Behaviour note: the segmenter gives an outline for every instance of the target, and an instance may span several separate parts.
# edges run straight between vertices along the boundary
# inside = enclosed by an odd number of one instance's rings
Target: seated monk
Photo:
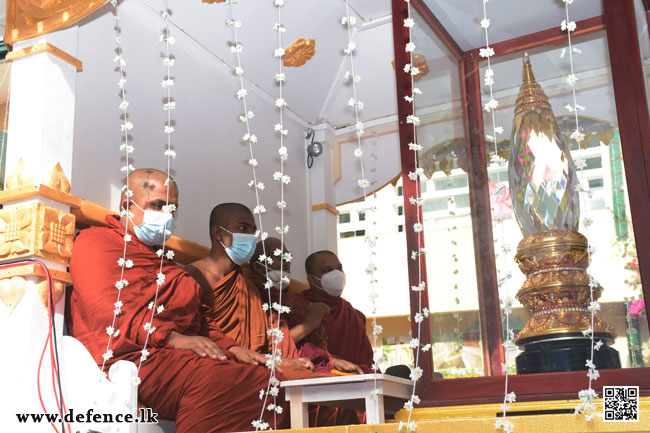
[[[184,270],[167,257],[160,268],[160,259],[155,251],[172,230],[172,211],[165,207],[167,196],[171,205],[177,205],[178,191],[176,183],[168,181],[167,175],[157,170],[135,170],[127,177],[133,194],[129,202],[124,194],[121,201],[122,217],[110,216],[106,218],[107,227],[94,227],[81,231],[74,244],[70,265],[73,287],[69,293],[67,323],[70,334],[82,342],[100,367],[105,360],[105,370],[118,359],[140,363],[138,397],[141,403],[152,408],[163,418],[175,420],[175,433],[202,432],[226,432],[251,430],[251,422],[260,417],[259,389],[266,388],[269,378],[269,370],[255,363],[265,363],[265,357],[239,346],[221,330],[215,322],[201,314],[198,283]],[[154,301],[157,292],[157,309],[152,321],[149,304]],[[264,421],[271,423],[275,413],[264,411]],[[122,260],[125,250],[126,264],[123,273]],[[127,226],[129,242],[123,241]],[[148,338],[147,349],[142,350]]]
[[[282,245],[281,240],[277,238],[269,238],[262,242],[258,242],[247,273],[252,281],[257,287],[263,300],[270,304],[280,302],[281,294],[281,304],[290,308],[290,312],[281,315],[289,327],[289,333],[299,350],[299,355],[310,359],[316,367],[316,371],[329,372],[333,369],[344,372],[354,372],[363,374],[363,370],[353,363],[327,352],[327,341],[325,333],[321,325],[322,318],[329,312],[330,308],[324,302],[314,302],[310,304],[292,289],[296,286],[305,284],[290,278],[291,263],[285,261],[282,267],[282,276],[289,280],[289,284],[280,280],[280,256],[274,253],[281,251],[283,255],[288,252],[286,245]],[[270,265],[264,260],[264,256],[273,258]],[[267,292],[267,275],[272,284]],[[269,290],[271,297],[270,303],[268,299]]]
[[[305,266],[310,289],[301,293],[300,297],[309,304],[317,302],[325,303],[329,307],[329,311],[323,318],[321,323],[327,335],[327,349],[331,354],[356,364],[366,373],[372,373],[373,357],[372,346],[366,332],[366,319],[363,313],[357,310],[347,301],[341,297],[345,284],[345,275],[338,257],[332,251],[324,250],[312,254],[305,260]]]
[[[267,330],[279,327],[286,337],[279,342],[282,359],[282,369],[287,379],[316,377],[304,368],[314,370],[313,365],[309,359],[299,357],[297,348],[289,336],[287,322],[269,323],[271,319],[263,309],[259,292],[253,283],[244,275],[241,266],[249,261],[255,250],[255,238],[256,226],[252,212],[244,205],[236,203],[225,203],[217,206],[211,211],[210,220],[211,250],[209,255],[187,266],[186,270],[199,282],[201,299],[209,310],[207,314],[217,323],[226,335],[234,340],[241,346],[263,354],[273,353],[273,341]]]

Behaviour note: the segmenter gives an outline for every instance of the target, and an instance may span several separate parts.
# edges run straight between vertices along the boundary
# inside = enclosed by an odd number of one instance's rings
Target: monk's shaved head
[[[332,257],[338,259],[335,253],[331,251],[327,250],[323,250],[312,253],[308,256],[305,262],[305,268],[307,274],[315,274],[319,271],[316,269],[320,260],[324,258],[330,258]]]
[[[150,168],[136,170],[130,173],[128,176],[129,189],[133,192],[132,200],[139,202],[148,198],[157,188],[164,187],[167,180],[167,174],[159,170]],[[178,188],[174,180],[170,177],[169,183],[170,187],[170,193],[174,192],[178,194]],[[126,191],[122,191],[121,201],[126,200]],[[126,179],[124,183],[126,186]]]
[[[211,212],[209,222],[209,227],[211,234],[214,227],[219,226],[227,226],[233,217],[237,214],[246,214],[253,218],[253,214],[247,206],[239,203],[223,203],[214,207]]]

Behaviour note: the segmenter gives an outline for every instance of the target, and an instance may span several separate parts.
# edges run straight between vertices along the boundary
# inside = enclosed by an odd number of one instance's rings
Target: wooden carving
[[[7,190],[20,188],[20,187],[34,184],[34,175],[32,171],[23,160],[21,157],[18,162],[14,168],[9,173],[6,179],[5,187]]]
[[[284,66],[293,67],[297,67],[303,65],[315,55],[315,39],[308,39],[300,38],[285,50],[285,54],[283,58],[283,62]]]
[[[26,288],[26,280],[24,277],[16,276],[15,277],[2,279],[0,281],[0,298],[9,310],[12,313],[14,309],[23,296]]]
[[[5,35],[4,40],[8,44],[46,34],[66,27],[80,20],[108,2],[108,0],[7,0],[7,7]]]
[[[32,228],[34,219],[35,211],[34,207],[29,208],[11,209],[4,209],[0,211],[0,259],[11,259],[17,257],[24,256],[32,250],[34,235]]]
[[[58,162],[54,168],[51,171],[48,179],[46,185],[61,191],[65,193],[70,193],[70,189],[71,187],[70,182],[65,175],[61,166]]]

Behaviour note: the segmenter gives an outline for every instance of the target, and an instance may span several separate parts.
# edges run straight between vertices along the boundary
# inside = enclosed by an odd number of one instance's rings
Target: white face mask
[[[288,283],[281,281],[281,276],[287,278],[285,279],[290,279],[290,273],[285,271],[281,272],[280,270],[268,270],[268,278],[272,281],[275,288],[279,290],[283,290],[288,287]]]
[[[328,294],[332,296],[339,297],[342,293],[345,286],[346,278],[344,272],[340,270],[336,269],[329,272],[325,274],[320,278],[314,276],[314,278],[319,279],[321,283],[321,289],[328,293]]]

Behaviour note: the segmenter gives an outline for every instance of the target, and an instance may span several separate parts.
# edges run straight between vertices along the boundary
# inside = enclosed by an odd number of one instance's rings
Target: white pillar
[[[8,190],[1,192],[3,208],[0,212],[4,224],[0,242],[13,246],[0,257],[0,289],[4,297],[0,304],[0,345],[7,356],[0,357],[0,370],[8,392],[0,393],[1,414],[0,423],[7,431],[24,432],[43,432],[53,430],[48,422],[17,424],[16,413],[43,413],[39,399],[37,383],[39,361],[49,330],[49,316],[43,298],[47,293],[47,282],[33,270],[23,268],[12,276],[1,268],[2,262],[33,258],[42,261],[54,275],[54,283],[60,297],[55,304],[56,335],[59,358],[63,363],[62,342],[65,307],[63,284],[70,281],[67,267],[74,229],[74,217],[69,214],[70,206],[75,200],[61,184],[53,184],[52,169],[59,163],[64,174],[56,179],[70,179],[72,171],[72,154],[75,111],[75,86],[79,63],[76,59],[78,28],[73,27],[29,40],[16,42],[9,57],[12,61],[5,186]],[[57,413],[55,395],[52,383],[50,352],[48,348],[42,360],[39,388],[48,413]],[[38,186],[42,184],[52,186],[48,191],[35,190],[26,196],[20,194],[20,187]],[[76,373],[73,368],[66,371],[62,365],[60,373],[63,384]],[[21,160],[24,168],[18,177],[16,169]]]
[[[333,178],[333,160],[335,156],[335,130],[327,123],[322,123],[313,127],[315,134],[314,141],[323,144],[323,152],[321,156],[314,158],[312,167],[308,171],[310,194],[310,240],[311,252],[326,250],[337,252],[337,220],[335,194]],[[306,146],[312,141],[307,139]]]
[[[44,51],[13,60],[11,68],[11,100],[9,113],[6,167],[5,173],[7,177],[21,158],[33,173],[35,185],[46,184],[51,170],[59,162],[66,177],[71,181],[73,135],[75,114],[75,91],[77,68],[51,52]],[[72,57],[77,55],[78,26],[69,28],[39,37],[15,43],[12,51],[16,53],[42,43],[47,43]]]

